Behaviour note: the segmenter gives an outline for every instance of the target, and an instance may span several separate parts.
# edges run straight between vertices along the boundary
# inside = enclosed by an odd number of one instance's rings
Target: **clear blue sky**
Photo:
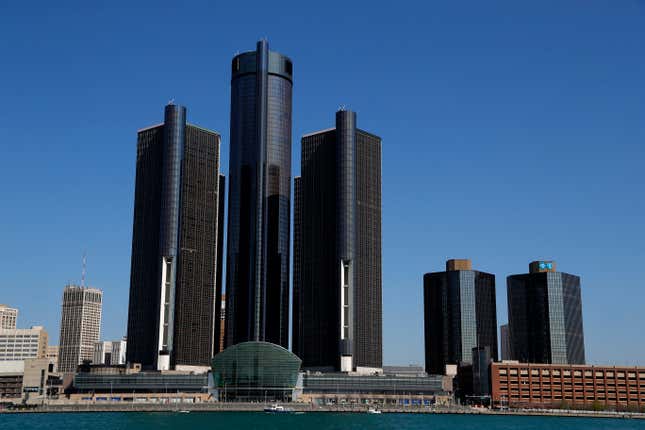
[[[592,0],[393,2],[309,2],[301,1],[225,1],[149,2],[0,2],[0,287],[0,302],[20,308],[19,325],[44,324],[57,343],[62,287],[69,281],[80,281],[82,251],[87,249],[88,283],[104,290],[103,338],[124,336],[127,316],[137,129],[162,121],[163,106],[172,98],[188,107],[189,121],[222,132],[222,172],[228,172],[230,61],[234,53],[253,49],[258,38],[268,37],[271,48],[290,56],[294,61],[293,174],[299,174],[300,135],[333,125],[334,111],[342,104],[358,112],[358,126],[383,137],[383,250],[384,358],[386,363],[423,362],[422,274],[443,269],[446,258],[472,258],[475,268],[497,274],[498,323],[507,322],[505,276],[527,271],[530,259],[555,259],[560,270],[582,276],[584,325],[588,362],[645,364],[645,202],[645,0]]]

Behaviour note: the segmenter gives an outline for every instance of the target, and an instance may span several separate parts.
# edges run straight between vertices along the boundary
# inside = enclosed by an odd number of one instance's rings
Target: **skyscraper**
[[[18,309],[12,308],[7,306],[3,304],[0,304],[0,329],[16,329],[17,317],[18,313]]]
[[[139,130],[138,134],[129,309],[127,361],[133,363],[141,363],[144,368],[166,369],[170,368],[185,369],[208,366],[219,344],[219,334],[216,329],[219,317],[219,306],[216,302],[221,294],[221,285],[216,283],[218,245],[219,195],[219,153],[220,137],[217,133],[186,122],[186,107],[169,104],[165,108],[164,123]]]
[[[102,290],[72,285],[67,285],[64,290],[63,297],[59,344],[58,371],[63,372],[75,372],[78,366],[84,360],[93,360],[94,344],[99,341],[102,310]]]
[[[289,301],[290,192],[291,162],[292,63],[290,59],[269,49],[267,40],[258,41],[256,50],[235,56],[232,61],[231,110],[227,266],[227,316],[226,327],[227,347],[246,340],[266,341],[288,347]]]
[[[382,367],[382,277],[381,270],[381,138],[357,128],[355,112],[341,110],[336,113],[336,127],[302,136],[301,177],[295,179],[294,237],[293,352],[301,358],[305,367],[350,371],[360,367]]]
[[[555,261],[534,261],[529,264],[529,274],[511,275],[507,279],[508,308],[512,358],[521,362],[552,364],[585,364],[585,357],[580,280],[578,276],[556,271]]]
[[[445,272],[428,273],[424,275],[424,325],[426,372],[436,374],[444,374],[446,364],[472,364],[472,349],[489,347],[491,357],[497,361],[497,331],[495,285],[495,275],[473,270],[471,260],[452,259],[447,261]]]

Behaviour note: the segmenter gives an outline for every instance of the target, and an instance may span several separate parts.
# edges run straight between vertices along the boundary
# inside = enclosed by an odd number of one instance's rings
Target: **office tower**
[[[493,360],[497,361],[497,331],[495,285],[495,275],[473,270],[471,261],[466,259],[447,260],[445,272],[428,273],[424,275],[424,325],[426,372],[436,374],[444,374],[446,364],[471,365],[473,347],[488,347]]]
[[[94,348],[94,354],[92,364],[98,365],[97,364],[110,366],[111,365],[121,365],[126,364],[126,339],[122,339],[117,341],[103,341],[95,343]]]
[[[512,357],[521,362],[551,364],[585,364],[585,357],[580,280],[578,276],[556,271],[555,261],[534,261],[529,264],[529,273],[509,276],[507,280],[509,327]]]
[[[16,329],[16,325],[18,312],[18,309],[12,308],[0,303],[0,329]]]
[[[42,326],[33,326],[28,329],[8,329],[0,328],[0,361],[19,361],[32,358],[46,358],[47,352],[48,334]]]
[[[510,342],[509,325],[505,324],[500,326],[500,334],[501,356],[501,360],[512,360],[511,347]]]
[[[142,364],[143,368],[164,370],[172,368],[188,370],[208,366],[219,339],[215,329],[219,315],[216,280],[218,244],[217,240],[219,203],[219,155],[220,135],[214,132],[186,122],[186,107],[170,103],[165,108],[164,123],[138,130],[136,174],[128,328],[127,362]]]
[[[227,266],[227,298],[226,345],[230,346],[245,341],[265,341],[288,347],[290,214],[292,67],[291,59],[269,49],[267,40],[258,41],[256,50],[235,56],[232,62],[230,147]]]
[[[51,346],[53,345],[49,345],[46,349],[46,358],[48,358],[53,365],[53,371],[56,372],[58,368],[58,362],[59,346],[57,345]]]
[[[59,354],[58,371],[63,372],[76,372],[77,366],[85,360],[92,360],[93,356],[94,344],[99,340],[102,309],[102,291],[94,288],[88,288],[72,285],[65,286],[63,294],[62,311],[59,342]]]
[[[382,292],[381,257],[381,138],[357,128],[356,113],[342,109],[336,113],[335,128],[302,136],[301,177],[295,179],[294,232],[293,352],[303,360],[303,367],[352,371],[359,367],[381,368],[382,364]]]

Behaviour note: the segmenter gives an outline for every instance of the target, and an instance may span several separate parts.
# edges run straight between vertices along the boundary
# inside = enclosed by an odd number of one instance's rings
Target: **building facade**
[[[507,278],[509,327],[512,359],[522,362],[553,364],[585,364],[585,357],[580,280],[578,276],[556,271],[555,263],[551,261],[535,261],[530,264],[528,274],[512,275]]]
[[[510,341],[509,324],[504,324],[500,326],[500,342],[501,356],[501,360],[512,360],[511,347]]]
[[[76,371],[78,365],[85,360],[92,360],[94,351],[94,344],[99,341],[102,310],[102,291],[94,288],[88,288],[72,285],[67,285],[64,290],[63,295],[62,312],[59,341],[58,371],[64,373]]]
[[[226,305],[226,295],[222,294],[221,302],[220,325],[220,338],[219,353],[225,349],[225,343],[224,341],[225,337]]]
[[[218,240],[218,226],[220,206],[220,193],[219,156],[220,134],[186,122],[186,107],[170,104],[165,107],[164,123],[143,129],[138,132],[130,291],[129,301],[127,362],[140,363],[148,369],[207,367],[219,344],[219,306],[217,302],[221,295],[221,284],[217,284]]]
[[[0,304],[0,329],[16,329],[17,323],[18,309],[9,307],[3,304]]]
[[[518,408],[516,407],[569,408],[576,408],[602,410],[627,410],[645,412],[645,367],[632,367],[550,364],[528,364],[513,362],[502,362],[491,364],[492,392],[492,406]]]
[[[359,367],[382,368],[382,303],[381,236],[381,138],[357,128],[356,113],[340,109],[336,114],[336,123],[334,128],[302,136],[301,177],[295,179],[294,235],[293,352],[302,358],[304,367],[334,370],[351,371]]]
[[[48,358],[53,365],[53,371],[56,372],[58,371],[58,362],[59,346],[57,345],[48,345],[46,351],[46,358]]]
[[[256,50],[235,56],[232,61],[230,146],[227,266],[227,301],[226,342],[227,346],[247,341],[265,341],[288,347],[289,305],[289,267],[290,227],[292,64],[290,59],[269,49],[268,41],[258,41]]]
[[[492,359],[497,360],[497,330],[495,284],[495,278],[493,274],[472,270],[471,260],[448,260],[445,272],[428,273],[424,275],[424,327],[426,372],[433,374],[444,374],[446,364],[467,365],[472,364],[472,350],[477,347],[489,347]]]
[[[47,353],[48,335],[43,326],[34,326],[29,329],[0,329],[0,361],[18,361],[27,359],[46,358]]]
[[[385,375],[352,375],[344,373],[334,373],[308,372],[303,375],[303,382],[302,395],[298,396],[298,401],[319,405],[342,404],[373,404],[409,406],[428,406],[438,404],[448,404],[452,399],[452,378],[441,375],[407,376]]]
[[[105,341],[97,342],[94,346],[94,356],[91,364],[99,365],[98,364],[110,366],[113,365],[121,365],[126,364],[126,349],[127,343],[125,339],[123,339],[116,341]]]

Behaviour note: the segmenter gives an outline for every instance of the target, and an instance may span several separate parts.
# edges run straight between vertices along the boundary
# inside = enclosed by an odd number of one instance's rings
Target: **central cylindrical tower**
[[[336,155],[338,175],[336,181],[337,216],[336,231],[337,256],[340,273],[338,283],[340,298],[340,371],[351,371],[353,367],[353,342],[354,334],[353,313],[354,291],[355,241],[356,233],[355,229],[356,197],[355,168],[356,148],[356,113],[342,109],[336,113]]]
[[[288,348],[289,284],[290,195],[291,167],[292,65],[290,58],[269,50],[268,41],[258,41],[256,50],[238,55],[232,60],[229,206],[227,250],[227,301],[226,342],[227,346],[250,340],[268,341]]]

